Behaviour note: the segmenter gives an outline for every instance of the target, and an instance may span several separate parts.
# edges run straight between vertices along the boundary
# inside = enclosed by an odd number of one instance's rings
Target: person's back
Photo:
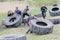
[[[36,18],[35,17],[30,15],[27,20],[29,24],[30,19],[31,20]]]
[[[15,12],[16,13],[21,15],[21,12],[18,8],[17,6]]]

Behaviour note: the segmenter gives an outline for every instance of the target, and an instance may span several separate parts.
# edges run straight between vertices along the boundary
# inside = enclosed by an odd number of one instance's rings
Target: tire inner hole
[[[47,24],[43,22],[36,22],[37,25],[43,26],[47,26]]]
[[[53,8],[52,11],[58,11],[60,9],[56,7],[57,8]]]
[[[14,22],[16,19],[16,17],[14,17],[10,19],[9,22]]]

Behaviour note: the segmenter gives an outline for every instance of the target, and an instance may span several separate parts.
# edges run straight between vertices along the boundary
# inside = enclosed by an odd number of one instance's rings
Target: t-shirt
[[[17,14],[21,14],[21,11],[19,10],[15,10],[15,11]]]
[[[27,8],[26,9],[25,8],[23,12],[25,15],[25,12],[26,14],[29,9]]]
[[[35,19],[35,17],[33,16],[29,16],[28,18],[28,22],[33,19]]]

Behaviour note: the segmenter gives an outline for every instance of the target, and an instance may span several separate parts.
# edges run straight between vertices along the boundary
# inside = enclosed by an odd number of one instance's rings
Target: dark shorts
[[[29,14],[27,13],[23,13],[23,18],[26,16],[24,15],[29,16]]]

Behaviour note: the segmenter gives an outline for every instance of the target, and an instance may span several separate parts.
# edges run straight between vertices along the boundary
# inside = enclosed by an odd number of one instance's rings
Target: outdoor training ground
[[[22,1],[21,2],[15,1],[11,2],[0,2],[0,35],[13,34],[23,34],[27,31],[29,27],[28,26],[23,24],[17,28],[7,28],[3,25],[2,24],[2,20],[7,17],[7,11],[11,9],[14,10],[16,6],[20,7],[18,8],[22,10],[24,9],[26,5],[30,5]],[[56,25],[54,25],[54,28],[53,33],[44,35],[40,35],[32,34],[28,33],[30,34],[27,34],[27,40],[60,40],[60,24]],[[35,8],[30,6],[30,10],[29,13],[33,15],[38,13],[42,13],[40,11],[40,8],[36,8],[35,6]],[[50,18],[51,18],[51,17],[47,11],[47,19]],[[49,8],[49,7],[48,6],[48,8]]]

